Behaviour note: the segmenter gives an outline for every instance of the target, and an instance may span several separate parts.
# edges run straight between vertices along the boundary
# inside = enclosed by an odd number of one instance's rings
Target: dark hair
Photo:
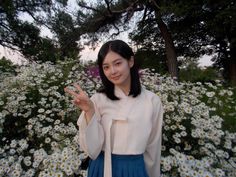
[[[121,40],[111,40],[113,41],[109,41],[104,44],[103,44],[98,53],[97,63],[99,67],[99,73],[103,84],[103,88],[98,91],[104,93],[105,93],[107,97],[111,99],[112,100],[119,100],[119,98],[115,96],[114,91],[114,84],[108,80],[103,71],[103,62],[106,56],[109,51],[112,51],[118,54],[127,60],[130,60],[134,54],[132,50],[129,46],[128,44]],[[131,86],[130,90],[129,95],[132,95],[134,97],[138,96],[141,92],[141,86],[139,76],[138,67],[134,58],[134,65],[130,68],[131,80]]]

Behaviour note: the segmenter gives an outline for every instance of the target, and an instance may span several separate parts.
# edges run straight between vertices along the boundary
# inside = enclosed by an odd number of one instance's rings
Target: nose
[[[111,73],[112,74],[116,73],[116,70],[114,66],[111,66],[111,71],[110,69]]]

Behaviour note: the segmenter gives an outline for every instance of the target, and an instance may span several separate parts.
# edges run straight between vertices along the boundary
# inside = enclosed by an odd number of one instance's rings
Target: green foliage
[[[236,38],[235,34],[236,18],[236,6],[235,2],[231,0],[223,1],[190,1],[182,0],[180,1],[158,1],[159,8],[159,13],[162,14],[162,18],[167,25],[171,33],[176,48],[177,56],[192,57],[197,58],[202,55],[214,53],[218,55],[214,59],[214,64],[217,68],[219,70],[223,68],[223,74],[225,81],[229,81],[231,79],[235,79],[230,71],[236,70],[235,65],[235,45]],[[158,27],[155,23],[156,17],[151,13],[147,13],[145,18],[137,22],[137,28],[132,32],[131,37],[137,44],[151,48],[164,48],[162,36]]]
[[[223,80],[222,79],[219,75],[219,74],[215,68],[211,67],[201,68],[197,67],[195,68],[191,68],[190,66],[187,68],[182,68],[179,73],[180,81],[184,81],[195,82],[203,82],[201,83],[208,82],[214,82],[214,80],[219,79]]]
[[[3,56],[0,60],[0,73],[2,74],[3,73],[7,73],[5,72],[10,73],[16,74],[15,73],[16,66],[9,60],[4,57]]]
[[[35,55],[29,57],[33,59],[32,60],[40,62],[45,62],[49,61],[50,62],[55,63],[59,60],[61,59],[60,56],[59,51],[61,50],[58,48],[56,48],[52,41],[53,40],[51,40],[47,38],[41,38],[41,40],[37,44],[34,49]]]
[[[222,98],[222,106],[218,111],[220,116],[221,114],[224,119],[223,128],[226,129],[227,129],[232,132],[235,132],[236,127],[236,123],[235,114],[234,115],[233,111],[235,108],[236,93],[236,89],[235,88],[231,90],[233,92],[223,93],[227,96],[233,96],[228,100],[227,101]],[[223,92],[225,92],[226,88],[225,87]]]
[[[0,13],[1,13],[0,34],[1,41],[0,44],[7,47],[13,48],[18,47],[21,49],[20,47],[25,47],[23,46],[17,46],[20,45],[25,45],[29,44],[30,47],[30,42],[32,42],[32,46],[36,41],[37,43],[39,36],[39,29],[34,25],[27,22],[24,22],[18,17],[22,14],[26,13],[32,16],[38,22],[42,19],[36,15],[39,12],[43,12],[47,11],[50,6],[50,5],[49,1],[45,0],[36,0],[32,1],[30,0],[26,2],[22,0],[10,0],[6,1],[1,1],[0,9],[1,9]]]
[[[226,87],[216,82],[212,82],[214,83],[204,83],[204,84],[207,89],[208,94],[202,96],[201,100],[211,107],[212,111],[209,111],[211,115],[214,111],[218,115],[224,119],[224,121],[222,124],[222,129],[228,130],[230,132],[235,132],[236,128],[236,120],[235,118],[236,112],[234,112],[235,108],[235,103],[236,97],[235,92],[236,94],[236,88]]]
[[[60,46],[59,54],[62,61],[65,57],[72,58],[77,58],[80,50],[81,48],[82,47],[78,45],[78,41],[80,37],[81,33],[80,32],[77,28],[75,28],[76,23],[73,21],[72,16],[67,13],[63,11],[58,11],[52,19],[51,20],[50,18],[48,23],[52,26],[52,31],[56,34],[54,35],[58,38],[58,42]]]
[[[58,53],[58,49],[56,49],[54,45],[52,40],[45,38],[40,37],[40,29],[32,24],[27,22],[18,22],[13,29],[15,33],[14,44],[20,48],[22,54],[28,59],[32,61],[46,62],[48,60],[55,63],[58,58],[57,55],[59,55]]]
[[[140,66],[140,68],[146,68],[155,69],[157,73],[166,74],[168,71],[166,63],[164,56],[162,56],[158,55],[158,51],[146,50],[141,50],[143,49],[139,50],[135,53],[135,58]]]
[[[66,12],[64,7],[67,5],[67,0],[57,0],[53,2],[46,0],[28,0],[27,2],[23,0],[10,0],[6,1],[2,1],[0,8],[1,19],[0,28],[0,45],[7,47],[14,50],[18,50],[24,55],[27,60],[33,61],[44,62],[49,61],[54,63],[58,60],[63,60],[66,58],[77,58],[80,51],[80,48],[77,41],[79,40],[81,33],[77,29],[75,22],[72,20],[72,16]],[[42,25],[43,26],[46,27],[55,35],[53,40],[46,37],[42,37],[40,33]],[[23,15],[29,16],[32,20],[30,22],[21,18]]]

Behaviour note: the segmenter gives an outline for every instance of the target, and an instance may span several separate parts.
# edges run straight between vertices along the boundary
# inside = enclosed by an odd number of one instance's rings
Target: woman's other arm
[[[160,97],[154,97],[152,101],[153,101],[153,124],[151,133],[149,138],[148,143],[146,150],[144,154],[144,158],[146,167],[149,177],[160,177],[160,169],[161,153],[161,149],[162,131],[163,113],[163,109],[162,104],[159,98]]]

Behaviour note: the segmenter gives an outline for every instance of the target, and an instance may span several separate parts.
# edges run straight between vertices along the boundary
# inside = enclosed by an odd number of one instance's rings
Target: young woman
[[[105,43],[101,48],[99,52],[97,61],[99,68],[100,76],[104,87],[90,98],[87,95],[78,85],[74,84],[80,93],[77,93],[67,88],[64,90],[74,97],[74,104],[83,110],[78,120],[80,138],[80,145],[84,151],[88,154],[91,159],[89,163],[88,172],[88,177],[160,177],[161,136],[163,113],[162,104],[158,96],[142,87],[140,83],[138,69],[134,58],[134,54],[131,48],[124,42],[120,40],[113,40]]]

